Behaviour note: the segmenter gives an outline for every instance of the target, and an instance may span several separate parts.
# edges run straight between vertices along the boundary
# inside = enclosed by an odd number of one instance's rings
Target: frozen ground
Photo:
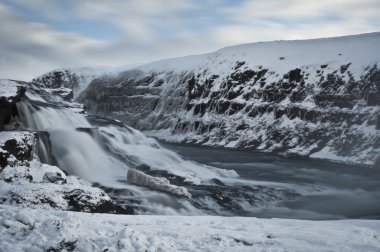
[[[262,219],[237,217],[185,216],[118,216],[106,214],[93,214],[73,212],[41,211],[0,205],[0,251],[62,251],[74,249],[76,251],[211,251],[364,251],[380,251],[380,221],[364,220],[322,221],[310,221],[275,219]]]

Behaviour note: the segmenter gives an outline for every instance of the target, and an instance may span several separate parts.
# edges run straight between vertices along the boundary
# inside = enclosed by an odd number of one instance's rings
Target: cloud
[[[376,0],[363,0],[359,2],[355,0],[323,0],[315,1],[293,0],[254,0],[243,2],[240,6],[225,8],[222,10],[226,18],[230,20],[230,23],[216,28],[214,34],[218,41],[224,41],[224,45],[229,45],[259,41],[303,39],[339,36],[370,32],[379,31],[380,25],[380,2]]]
[[[68,65],[72,62],[85,64],[91,62],[91,57],[85,53],[88,50],[96,50],[104,48],[106,45],[98,41],[75,34],[58,32],[43,24],[25,22],[23,19],[15,15],[5,6],[0,4],[0,23],[5,25],[0,26],[1,41],[0,44],[0,76],[3,78],[16,78],[25,79],[36,75],[39,71],[54,67],[58,67],[64,64]]]
[[[30,79],[39,74],[57,68],[77,66],[109,65],[113,66],[126,65],[171,57],[208,52],[229,45],[269,40],[290,39],[299,39],[335,36],[378,31],[380,26],[380,5],[378,0],[322,0],[316,1],[294,0],[235,0],[128,0],[124,1],[114,0],[105,1],[101,0],[0,0],[0,78]]]

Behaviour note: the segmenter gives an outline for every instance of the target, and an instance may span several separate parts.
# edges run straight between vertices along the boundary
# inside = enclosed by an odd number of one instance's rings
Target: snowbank
[[[5,99],[8,101],[12,101],[15,97],[19,95],[20,89],[23,87],[18,82],[10,80],[4,79],[0,79],[0,97],[1,99]]]
[[[224,217],[170,216],[128,216],[51,211],[46,212],[0,205],[0,248],[4,251],[59,251],[63,250],[86,251],[347,251],[380,251],[380,221],[366,220],[322,221],[310,221],[271,219],[264,219],[233,217],[229,218]]]

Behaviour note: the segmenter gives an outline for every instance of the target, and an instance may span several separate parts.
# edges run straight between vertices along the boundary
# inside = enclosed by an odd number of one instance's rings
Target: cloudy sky
[[[0,78],[8,78],[29,80],[40,74],[57,68],[85,66],[121,66],[147,62],[164,58],[209,52],[230,45],[270,40],[318,38],[380,31],[380,0],[106,0],[0,0]]]

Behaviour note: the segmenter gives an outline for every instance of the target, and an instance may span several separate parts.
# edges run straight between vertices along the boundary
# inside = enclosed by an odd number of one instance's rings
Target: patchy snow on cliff
[[[318,68],[326,63],[328,68],[338,69],[343,62],[350,63],[352,61],[355,77],[359,77],[364,66],[375,64],[380,61],[380,52],[378,44],[380,39],[380,33],[371,33],[359,35],[307,40],[283,41],[261,42],[227,47],[211,53],[163,60],[151,63],[137,68],[148,72],[173,71],[177,72],[193,70],[202,70],[207,69],[214,74],[223,75],[229,72],[236,67],[236,62],[246,62],[248,68],[253,68],[261,66],[282,75],[292,69],[303,66],[307,66],[311,68]]]
[[[1,79],[0,80],[0,97],[9,98],[7,97],[12,97],[16,96],[18,91],[18,87],[21,86],[16,82],[11,80]]]
[[[89,68],[84,71],[66,69],[45,74],[33,80],[51,88],[68,87],[74,90],[74,98],[83,103],[89,112],[119,120],[128,125],[169,141],[177,141],[274,153],[282,155],[296,155],[314,158],[323,158],[350,163],[374,166],[380,158],[380,125],[378,120],[380,113],[380,33],[370,33],[352,36],[298,41],[279,41],[256,43],[232,46],[207,54],[162,60],[132,68],[121,68],[104,71]]]

